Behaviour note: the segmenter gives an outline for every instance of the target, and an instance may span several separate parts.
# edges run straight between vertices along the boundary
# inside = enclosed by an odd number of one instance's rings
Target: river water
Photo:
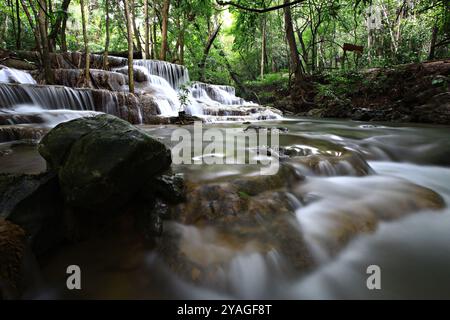
[[[346,153],[352,154],[358,161],[343,161],[337,164],[330,160],[319,161],[313,170],[302,161],[292,162],[298,173],[307,177],[292,188],[288,195],[296,208],[292,215],[311,253],[315,266],[304,272],[293,270],[283,253],[275,249],[262,252],[253,247],[251,239],[235,248],[220,239],[216,229],[165,221],[167,229],[176,228],[182,235],[181,240],[188,258],[224,261],[213,281],[196,282],[194,273],[186,277],[170,269],[157,252],[134,239],[118,237],[109,237],[69,247],[46,261],[37,277],[37,285],[25,296],[32,298],[208,298],[276,298],[299,299],[348,298],[450,298],[450,209],[428,210],[429,205],[420,206],[422,196],[427,204],[425,193],[430,189],[440,195],[447,205],[450,201],[450,127],[407,124],[368,123],[351,121],[297,118],[282,121],[262,122],[256,124],[265,127],[283,127],[289,130],[280,133],[280,146],[301,152],[300,160],[304,157],[318,155],[324,159],[328,156],[339,157]],[[220,181],[231,181],[238,177],[254,175],[258,167],[242,165],[192,165],[173,165],[174,171],[183,173],[187,180],[200,185]],[[36,173],[45,169],[45,164],[37,153],[35,146],[0,144],[0,172]],[[83,271],[83,291],[74,293],[64,290],[65,267],[70,264],[79,264]],[[172,147],[174,143],[170,138],[177,126],[140,126]],[[367,268],[371,265],[379,266],[381,273],[381,290],[368,290],[367,285]],[[214,123],[205,126],[221,130],[230,129],[240,133],[247,126],[239,123]],[[366,166],[363,174],[359,166]],[[208,154],[202,157],[220,156]]]

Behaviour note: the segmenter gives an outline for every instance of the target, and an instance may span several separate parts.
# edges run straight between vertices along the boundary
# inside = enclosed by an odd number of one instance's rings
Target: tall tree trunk
[[[431,40],[429,53],[428,58],[428,60],[433,60],[435,57],[435,49],[436,47],[437,37],[439,29],[437,23],[437,21],[433,27]]]
[[[42,56],[41,46],[40,43],[40,39],[39,28],[35,26],[33,18],[28,9],[28,7],[24,0],[20,0],[21,2],[22,8],[24,11],[31,29],[32,31],[33,29],[33,33],[35,40],[36,46],[41,56]]]
[[[126,21],[127,23],[127,29],[128,51],[128,69],[129,91],[130,93],[134,93],[134,82],[133,61],[133,27],[131,19],[130,12],[129,0],[123,0],[124,4]]]
[[[144,51],[145,51],[144,55],[144,59],[150,59],[150,30],[149,15],[148,4],[148,0],[144,0]]]
[[[214,47],[219,50],[220,57],[221,56],[222,56],[225,62],[225,65],[228,71],[231,78],[239,89],[246,95],[248,95],[248,91],[245,87],[242,82],[239,78],[238,74],[234,71],[223,49],[217,46]]]
[[[16,8],[17,26],[17,30],[16,45],[16,49],[19,50],[21,49],[21,24],[20,13],[19,8],[20,8],[19,4],[19,0],[16,0]]]
[[[87,20],[85,4],[85,0],[80,0],[81,11],[82,21],[82,29],[83,37],[85,52],[85,65],[84,78],[85,76],[84,84],[85,86],[89,86],[90,80],[90,56],[88,40],[87,29]]]
[[[153,22],[152,27],[152,37],[151,41],[152,45],[151,55],[151,59],[155,59],[157,55],[157,29],[155,24]]]
[[[283,9],[284,13],[285,27],[286,37],[289,47],[290,57],[292,69],[295,77],[295,84],[300,85],[303,79],[303,74],[301,68],[301,63],[298,52],[296,44],[295,36],[293,28],[291,10],[290,6],[285,6]],[[284,0],[284,4],[288,4],[290,0]]]
[[[264,77],[265,60],[266,56],[266,18],[267,17],[263,16],[262,25],[262,30],[261,49],[261,56],[260,75],[261,79],[265,78]]]
[[[183,22],[183,27],[180,33],[179,53],[179,63],[182,65],[184,65],[184,60],[185,42],[184,44],[185,30],[184,24]]]
[[[163,8],[162,13],[162,28],[160,56],[160,60],[166,61],[166,55],[168,47],[167,32],[168,34],[168,21],[170,4],[170,0],[164,0]]]
[[[65,53],[68,51],[67,45],[66,34],[67,18],[68,18],[66,13],[65,16],[62,22],[60,38],[61,40],[61,51]]]
[[[109,52],[110,32],[110,25],[109,6],[109,0],[105,0],[105,27],[106,31],[105,38],[105,46],[103,56],[103,67],[104,71],[109,69],[108,56]]]
[[[372,30],[370,29],[368,29],[367,46],[367,53],[369,66],[371,65],[372,59],[371,55],[372,39],[372,33],[371,35]],[[344,65],[345,61],[345,60],[342,60],[342,65]],[[344,59],[344,57],[342,58]]]
[[[308,55],[308,51],[306,47],[305,43],[303,39],[303,35],[301,30],[299,29],[297,29],[297,34],[302,52],[301,56],[302,56],[304,64],[305,72],[308,72],[309,68],[308,67],[308,62],[309,60]]]
[[[40,2],[38,11],[37,16],[38,14],[38,21],[40,37],[40,42],[42,50],[41,60],[44,68],[44,76],[47,84],[53,84],[54,80],[53,73],[51,69],[51,63],[49,51],[47,32],[46,23],[46,17],[45,13],[46,7],[46,2],[42,0],[36,0]]]
[[[206,61],[209,54],[209,52],[213,43],[217,36],[221,27],[220,23],[216,28],[209,36],[204,49],[202,59],[200,63],[199,64],[199,77],[201,82],[205,82],[205,71]]]
[[[12,27],[12,31],[16,39],[17,39],[16,26],[16,21],[15,23],[16,16],[15,18],[14,2],[11,0],[7,0],[7,7],[11,8],[10,9],[10,16]],[[6,26],[8,23],[8,21],[5,21]]]
[[[142,49],[140,33],[136,23],[136,15],[134,3],[134,0],[129,0],[131,8],[132,18],[133,29],[136,42],[136,50],[142,54]]]
[[[48,37],[49,39],[49,45],[51,50],[56,50],[56,40],[59,35],[61,36],[61,43],[63,36],[65,39],[65,35],[62,31],[63,28],[65,31],[67,19],[68,16],[67,11],[71,0],[64,0],[61,4],[61,10],[60,8],[61,13],[57,15],[57,17],[54,23],[51,27],[51,31]]]

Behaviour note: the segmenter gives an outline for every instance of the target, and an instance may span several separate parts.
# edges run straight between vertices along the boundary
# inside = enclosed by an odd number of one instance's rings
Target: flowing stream
[[[190,82],[187,68],[164,62],[137,60],[134,67],[145,78],[136,85],[139,92],[152,94],[162,116],[172,116],[183,110],[208,120],[203,129],[212,129],[220,135],[218,142],[228,145],[232,142],[226,132],[232,132],[245,143],[237,144],[249,159],[280,161],[280,169],[275,177],[281,177],[281,184],[273,188],[270,181],[253,184],[250,193],[239,191],[238,196],[248,202],[246,207],[235,209],[242,201],[233,197],[231,185],[242,185],[242,180],[258,176],[261,166],[257,164],[204,164],[213,159],[224,159],[229,150],[212,150],[191,157],[200,164],[173,164],[173,170],[183,175],[188,183],[198,188],[188,198],[184,211],[196,200],[207,202],[206,210],[232,212],[240,220],[207,226],[195,223],[166,221],[161,243],[169,245],[170,251],[160,251],[142,244],[138,237],[111,236],[73,245],[45,260],[33,286],[25,296],[31,298],[124,298],[355,298],[450,298],[450,210],[446,207],[450,200],[450,128],[441,126],[389,124],[334,120],[284,119],[277,113],[236,97],[233,87]],[[39,86],[27,72],[3,67],[0,71],[0,133],[7,136],[0,145],[0,172],[36,174],[45,170],[45,163],[29,139],[39,140],[42,134],[27,136],[28,129],[48,128],[74,118],[97,114],[91,91],[63,86]],[[250,146],[243,137],[248,128],[241,121],[260,120],[257,130],[268,133],[278,127],[280,151],[268,149],[265,142]],[[71,264],[79,264],[83,269],[84,289],[81,293],[68,292],[64,287],[66,274],[61,271]],[[171,138],[178,126],[140,125],[142,129],[159,138],[173,149],[177,144]],[[367,266],[380,266],[382,290],[369,290],[366,285]],[[107,99],[102,102],[102,111],[119,115],[119,101],[116,91],[107,91]],[[195,126],[182,126],[191,135],[192,144],[208,145],[193,133]],[[118,69],[115,76],[124,80],[124,71]],[[144,116],[139,108],[140,123]]]
[[[294,209],[290,215],[298,233],[304,238],[315,266],[305,271],[299,271],[293,267],[291,257],[277,247],[276,243],[298,246],[290,237],[294,234],[270,232],[272,220],[262,220],[259,233],[238,243],[233,238],[236,226],[231,225],[220,230],[213,227],[206,228],[189,224],[165,222],[165,232],[176,230],[185,259],[201,264],[219,266],[213,278],[200,282],[192,280],[197,277],[196,272],[185,274],[172,270],[160,253],[139,244],[135,239],[112,237],[70,247],[46,262],[42,269],[41,282],[26,296],[34,298],[68,298],[76,296],[87,298],[283,298],[293,299],[304,298],[450,298],[450,212],[448,208],[437,210],[421,209],[421,204],[430,200],[424,194],[430,189],[438,193],[448,205],[450,198],[450,128],[437,126],[388,124],[333,120],[287,119],[260,123],[264,127],[282,126],[288,129],[280,134],[280,146],[301,153],[291,163],[304,178],[292,186],[285,199]],[[217,182],[227,182],[237,178],[254,175],[258,168],[250,165],[192,165],[173,165],[173,171],[183,173],[186,180],[200,185]],[[45,164],[37,153],[35,146],[5,144],[1,144],[0,172],[35,173],[44,170]],[[85,284],[83,293],[69,293],[61,287],[65,282],[65,266],[74,263],[82,267]],[[171,146],[175,144],[170,138],[176,126],[144,126],[142,128]],[[381,290],[368,290],[366,286],[367,275],[366,270],[370,264],[381,267]],[[208,123],[207,128],[240,132],[247,126],[237,123]],[[303,159],[312,156],[321,156],[313,171]],[[348,152],[353,156],[334,163],[333,157],[341,157]],[[261,250],[259,243],[268,243],[269,249]],[[218,153],[203,155],[203,157],[224,156]],[[275,191],[269,198],[278,196]]]

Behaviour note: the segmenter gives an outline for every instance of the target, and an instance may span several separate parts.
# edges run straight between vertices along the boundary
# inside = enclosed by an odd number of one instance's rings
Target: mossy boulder
[[[160,142],[143,131],[116,117],[104,114],[95,117],[81,118],[60,124],[48,133],[42,140],[39,146],[39,152],[47,160],[49,169],[57,170],[62,191],[66,202],[72,206],[92,210],[100,208],[103,210],[116,208],[126,203],[149,180],[168,169],[171,163],[170,151]]]

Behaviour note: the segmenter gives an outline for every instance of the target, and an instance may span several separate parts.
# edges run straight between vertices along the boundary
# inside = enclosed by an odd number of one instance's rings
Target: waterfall
[[[39,124],[39,127],[46,127],[51,128],[62,122],[68,121],[77,118],[97,115],[100,112],[91,111],[69,110],[63,110],[57,109],[53,110],[45,109],[39,106],[33,105],[22,104],[9,109],[0,109],[0,120],[4,119],[5,124],[15,125],[20,124],[27,124],[31,123],[35,124]]]
[[[144,86],[140,88],[142,92],[147,92],[152,94],[155,102],[158,106],[159,111],[162,116],[177,116],[181,106],[178,96],[177,92],[167,80],[163,77],[155,74],[151,74],[148,68],[137,64],[134,68],[140,71],[145,75],[146,81],[142,85]],[[138,90],[141,84],[137,84]]]
[[[157,106],[161,116],[170,117],[177,116],[180,111],[184,111],[188,114],[201,117],[208,121],[230,121],[280,119],[280,115],[272,110],[265,108],[236,96],[234,87],[224,85],[215,85],[198,82],[190,83],[188,69],[183,66],[162,61],[152,60],[134,60],[135,76],[135,91],[138,95],[128,96],[127,75],[126,59],[118,58],[115,62],[118,67],[113,67],[113,71],[107,71],[96,69],[91,70],[93,76],[104,90],[93,90],[78,88],[72,88],[79,85],[80,69],[55,69],[55,77],[60,85],[38,85],[28,72],[0,66],[0,105],[3,110],[10,110],[22,105],[34,106],[48,110],[84,110],[106,112],[135,123],[142,123],[146,117],[143,111],[140,98],[142,94],[150,97]],[[99,62],[100,56],[91,56],[95,63]]]
[[[169,83],[172,88],[176,90],[180,88],[184,84],[189,82],[189,74],[187,68],[181,65],[174,64],[163,61],[155,60],[134,60],[134,66],[141,66],[148,70],[149,75],[155,75],[160,77],[164,79]]]
[[[199,82],[195,82],[191,87],[190,90],[194,98],[200,100],[213,101],[225,105],[243,105],[247,102],[243,99],[235,96],[235,88],[230,86],[220,85],[213,85]]]
[[[77,89],[61,86],[44,86],[28,84],[24,84],[20,85],[16,84],[0,83],[0,105],[4,108],[9,108],[23,104],[32,104],[47,109],[59,109],[82,110],[94,110],[94,103],[90,90]]]
[[[35,84],[36,82],[29,73],[25,72],[25,71],[9,68],[4,66],[0,66],[0,83],[9,83],[30,84]]]
[[[145,75],[147,80],[145,83],[136,85],[137,88],[152,94],[162,116],[176,116],[182,108],[179,97],[181,86],[186,85],[189,81],[189,74],[187,69],[183,66],[161,61],[153,60],[134,60],[134,68]],[[198,82],[196,82],[186,88],[186,92],[180,93],[186,96],[186,112],[192,115],[199,116],[206,116],[212,114],[216,116],[240,114],[247,112],[252,113],[251,110],[234,110],[229,108],[229,106],[249,106],[254,107],[258,105],[248,102],[241,98],[236,97],[234,87],[223,85],[214,85]],[[278,118],[277,115],[269,118]]]

